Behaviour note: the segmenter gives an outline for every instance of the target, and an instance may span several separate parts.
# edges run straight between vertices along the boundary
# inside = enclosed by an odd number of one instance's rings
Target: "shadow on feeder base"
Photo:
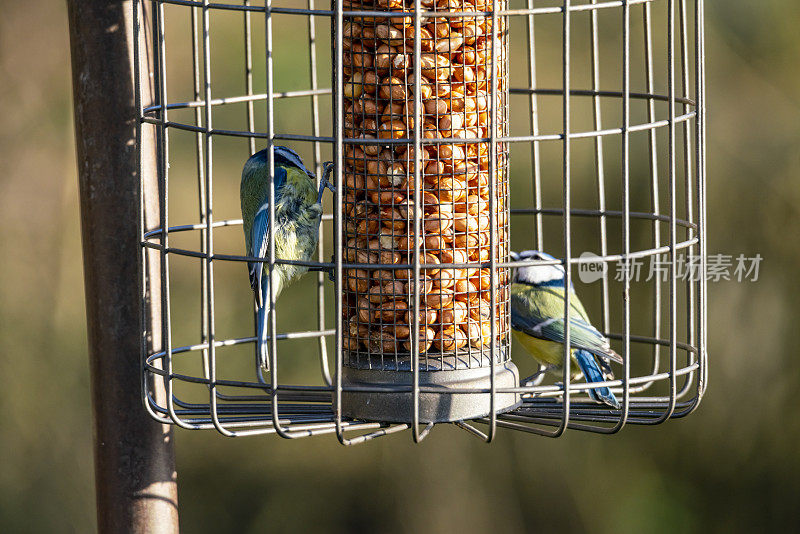
[[[491,395],[487,393],[458,393],[458,389],[487,389],[491,387],[491,367],[482,367],[473,369],[419,371],[419,387],[433,387],[442,388],[442,392],[419,392],[419,423],[439,423],[460,421],[489,416],[491,409]],[[370,392],[342,391],[342,416],[363,420],[396,423],[412,423],[413,393],[392,391],[401,387],[408,388],[412,386],[413,374],[409,371],[392,371],[369,369],[356,369],[344,367],[342,371],[343,389],[363,387],[385,387],[386,391]],[[511,361],[496,365],[495,388],[513,388],[519,386],[519,372]],[[501,413],[516,409],[521,403],[519,395],[514,393],[496,393],[495,398],[495,411]]]

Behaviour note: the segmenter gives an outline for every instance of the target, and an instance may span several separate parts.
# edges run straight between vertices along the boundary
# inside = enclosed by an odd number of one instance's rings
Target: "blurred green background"
[[[185,532],[321,531],[454,532],[553,530],[605,532],[679,532],[771,530],[791,525],[800,496],[800,420],[793,411],[800,380],[791,333],[800,317],[800,288],[794,276],[800,257],[795,241],[800,232],[800,69],[799,4],[789,0],[707,2],[710,252],[764,257],[759,281],[710,283],[709,323],[710,385],[704,402],[693,416],[656,427],[628,427],[612,438],[570,431],[558,441],[504,431],[490,447],[451,427],[438,427],[422,445],[412,445],[408,432],[353,448],[340,447],[333,436],[289,442],[272,437],[226,439],[213,432],[176,432],[181,523]],[[90,409],[67,25],[64,2],[1,0],[0,5],[0,160],[5,164],[0,180],[0,337],[3,341],[0,440],[4,457],[0,471],[0,527],[5,532],[92,532],[95,528]],[[213,18],[215,84],[219,95],[241,94],[241,17],[228,14]],[[220,268],[220,337],[248,335],[249,292],[241,265]],[[302,21],[277,26],[276,41],[289,50],[298,42],[300,50],[276,58],[277,90],[304,87],[306,74]],[[174,136],[175,223],[194,222],[192,136]],[[179,12],[170,50],[170,101],[189,98],[191,68],[186,55],[188,17]],[[245,142],[216,142],[220,176],[234,176],[247,152]],[[189,307],[195,263],[176,261],[175,308]],[[238,178],[217,180],[221,217],[237,217]],[[557,83],[558,54],[539,47],[544,79]],[[289,366],[283,377],[297,382],[316,365],[311,358]],[[197,320],[176,313],[176,334],[189,336]],[[313,282],[310,278],[291,290],[295,303],[312,296]],[[277,131],[291,131],[293,116],[279,106]],[[236,253],[240,238],[237,229],[220,242]],[[280,322],[285,326],[307,312],[300,307]],[[230,117],[232,127],[241,127],[241,107]],[[227,127],[228,112],[221,112],[217,127]],[[590,173],[588,156],[575,167]],[[524,54],[522,33],[512,49]],[[319,20],[322,45],[326,45],[327,29]],[[514,172],[525,174],[524,154]],[[617,73],[608,67],[608,79],[618,84]],[[614,36],[602,40],[613,48]]]

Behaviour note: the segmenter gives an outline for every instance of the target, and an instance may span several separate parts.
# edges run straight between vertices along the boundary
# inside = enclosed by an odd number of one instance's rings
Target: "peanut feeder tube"
[[[507,34],[505,17],[492,17],[493,2],[482,0],[422,0],[422,9],[443,15],[423,18],[415,25],[413,1],[389,0],[345,0],[342,57],[345,137],[356,140],[345,143],[344,189],[345,261],[368,266],[345,271],[344,384],[406,386],[391,392],[344,392],[342,403],[343,415],[365,419],[412,422],[411,371],[412,332],[418,323],[420,385],[484,390],[490,387],[492,327],[494,321],[496,387],[518,386],[518,372],[509,359],[509,272],[497,267],[493,302],[490,260],[505,261],[508,256],[508,145],[491,139],[507,135]],[[451,421],[487,415],[491,408],[488,393],[442,394],[420,393],[420,422]],[[498,412],[518,405],[516,394],[496,395],[495,408]],[[386,16],[347,16],[347,11],[386,11]],[[419,314],[414,317],[414,287],[419,286]],[[412,269],[392,266],[413,265],[417,257],[420,264],[419,278]],[[421,140],[419,157],[414,151],[417,134]],[[494,166],[490,161],[492,145],[496,147]],[[420,110],[414,110],[418,86]],[[506,7],[506,1],[496,1],[498,10]],[[415,183],[417,161],[421,183]],[[419,217],[419,232],[415,232],[415,217]]]

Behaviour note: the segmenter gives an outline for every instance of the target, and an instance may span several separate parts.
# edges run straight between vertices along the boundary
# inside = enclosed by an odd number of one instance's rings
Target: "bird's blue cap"
[[[515,269],[513,281],[537,286],[548,285],[559,285],[563,286],[565,275],[565,271],[562,265],[559,264],[555,265],[539,265],[519,267]],[[558,261],[556,258],[546,253],[534,250],[529,250],[518,253],[512,251],[510,255],[513,261],[537,260],[540,261]]]
[[[314,179],[316,174],[306,168],[298,154],[293,150],[284,146],[276,146],[273,146],[274,162],[275,166],[292,166],[300,169]],[[257,158],[266,163],[267,159],[267,149],[265,148],[254,154],[251,158]]]

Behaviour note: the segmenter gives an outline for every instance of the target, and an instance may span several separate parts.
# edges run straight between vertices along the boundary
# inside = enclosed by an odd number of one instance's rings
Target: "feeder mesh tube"
[[[386,11],[386,17],[345,16],[343,27],[344,136],[354,140],[345,142],[343,205],[345,262],[370,265],[345,271],[344,322],[345,365],[358,368],[407,369],[414,320],[419,321],[421,363],[428,365],[433,361],[453,363],[458,369],[490,366],[491,321],[495,320],[499,363],[508,359],[509,336],[509,274],[506,268],[497,268],[495,310],[491,310],[491,236],[490,195],[494,192],[496,262],[508,259],[508,144],[496,142],[496,163],[491,174],[492,84],[497,92],[496,137],[507,136],[508,74],[507,20],[499,15],[495,32],[490,11],[507,7],[505,1],[465,0],[422,0],[422,10],[446,13],[486,12],[479,16],[424,17],[420,22],[421,124],[415,122],[415,33],[413,0],[344,0],[344,11]],[[420,198],[415,198],[415,128],[422,130]],[[413,268],[388,268],[393,265],[414,264],[416,240],[419,244],[420,278],[415,280]],[[420,286],[420,314],[413,318],[414,281]],[[463,268],[435,268],[440,264],[471,264]],[[420,234],[415,233],[414,216],[420,217]],[[492,36],[496,38],[492,62]]]

